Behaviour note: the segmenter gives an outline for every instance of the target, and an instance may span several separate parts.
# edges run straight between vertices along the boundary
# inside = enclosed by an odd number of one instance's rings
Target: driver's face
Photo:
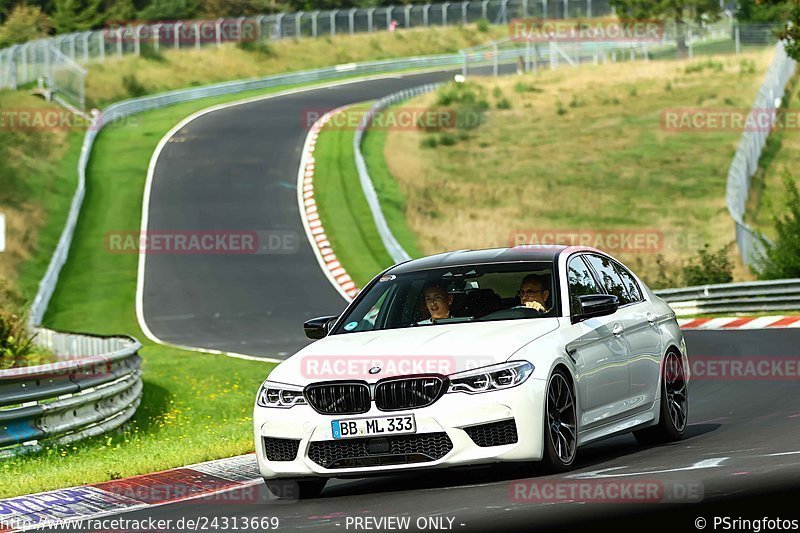
[[[443,318],[448,318],[450,314],[450,307],[453,297],[440,288],[434,287],[426,290],[424,295],[426,307],[432,318],[438,319]]]
[[[519,291],[519,294],[522,305],[528,302],[532,302],[534,301],[544,305],[549,295],[549,291],[542,288],[541,284],[537,281],[529,280],[522,284]]]

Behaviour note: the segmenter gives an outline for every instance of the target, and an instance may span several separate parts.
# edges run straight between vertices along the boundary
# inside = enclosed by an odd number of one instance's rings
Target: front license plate
[[[331,422],[333,438],[337,439],[357,437],[384,436],[389,435],[415,433],[416,429],[415,419],[413,415],[401,415],[403,416],[335,420]]]

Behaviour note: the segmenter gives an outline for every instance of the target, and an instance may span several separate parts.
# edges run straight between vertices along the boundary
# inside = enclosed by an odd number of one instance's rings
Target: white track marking
[[[685,471],[713,468],[722,466],[721,463],[728,459],[728,457],[722,457],[703,460],[686,467],[659,470],[636,472],[626,473],[602,474],[610,469],[605,469],[572,475],[566,477],[574,479],[582,479],[624,477],[658,474]]]

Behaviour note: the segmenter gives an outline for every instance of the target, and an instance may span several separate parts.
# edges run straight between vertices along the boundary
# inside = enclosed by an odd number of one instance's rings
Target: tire
[[[567,373],[558,368],[551,376],[548,383],[545,401],[544,434],[544,454],[538,468],[545,473],[558,473],[570,470],[574,464],[577,453],[577,410],[572,382]]]
[[[659,381],[661,389],[660,410],[660,419],[657,425],[634,432],[634,436],[639,444],[644,445],[662,444],[679,441],[683,438],[687,424],[688,416],[688,391],[686,381],[686,374],[681,355],[674,351],[670,351],[665,356]]]
[[[320,495],[327,482],[327,478],[293,479],[273,479],[265,480],[265,483],[270,493],[278,499],[289,500],[311,499]]]

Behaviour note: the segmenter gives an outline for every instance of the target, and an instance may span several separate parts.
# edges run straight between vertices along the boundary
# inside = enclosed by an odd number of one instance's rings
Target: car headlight
[[[296,405],[302,405],[306,403],[303,393],[303,387],[266,381],[261,386],[257,399],[257,404],[262,407],[285,408],[290,408]]]
[[[526,361],[515,361],[488,366],[473,370],[453,374],[449,376],[450,382],[448,392],[464,392],[473,394],[505,389],[513,387],[523,383],[533,373],[534,365]]]

